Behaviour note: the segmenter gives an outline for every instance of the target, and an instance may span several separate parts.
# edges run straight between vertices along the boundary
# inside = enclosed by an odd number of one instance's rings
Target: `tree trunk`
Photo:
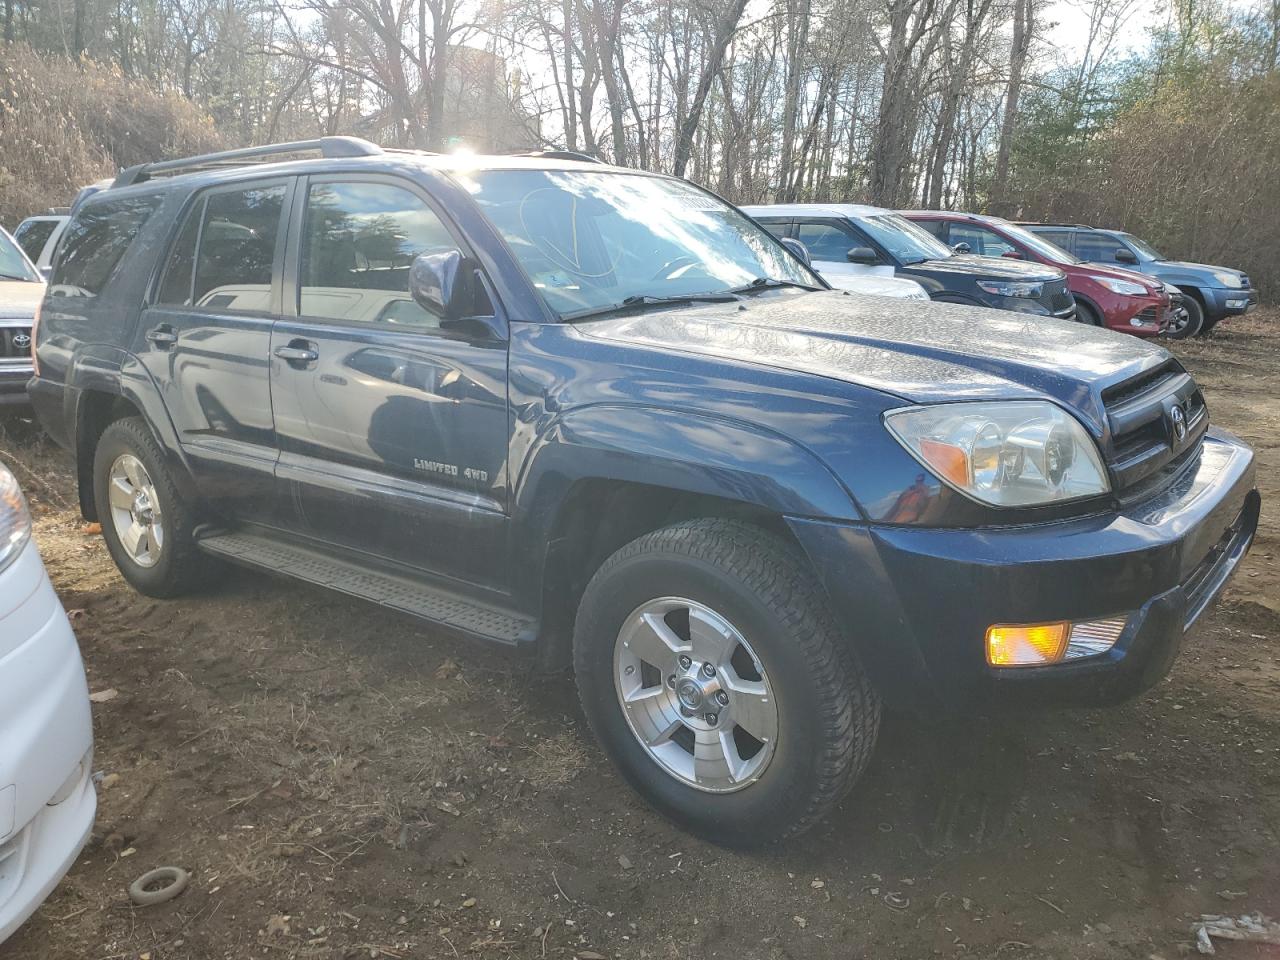
[[[1034,29],[1034,0],[1014,0],[1013,41],[1010,54],[1010,65],[993,178],[991,211],[1000,216],[1009,216],[1015,212],[1009,199],[1008,178],[1011,147],[1016,125],[1023,74]]]
[[[673,171],[676,177],[684,176],[692,151],[694,137],[712,84],[722,68],[725,53],[742,15],[748,0],[730,0],[729,4],[716,22],[712,48],[703,67],[688,113],[681,124],[677,137]]]

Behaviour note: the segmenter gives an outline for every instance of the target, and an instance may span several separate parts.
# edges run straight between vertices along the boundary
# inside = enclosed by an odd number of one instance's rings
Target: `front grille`
[[[1065,280],[1059,280],[1049,281],[1044,284],[1043,294],[1052,311],[1064,311],[1074,306],[1074,301],[1067,288],[1067,284]]]
[[[1136,316],[1137,319],[1145,323],[1158,323],[1159,315],[1157,308],[1153,307],[1148,307],[1139,312]]]
[[[1150,494],[1154,482],[1157,486],[1178,473],[1180,467],[1193,459],[1208,426],[1208,412],[1199,388],[1178,362],[1171,359],[1159,366],[1104,390],[1102,396],[1109,428],[1106,452],[1115,491],[1123,497]]]
[[[28,359],[31,354],[31,326],[0,326],[0,360],[7,359]]]

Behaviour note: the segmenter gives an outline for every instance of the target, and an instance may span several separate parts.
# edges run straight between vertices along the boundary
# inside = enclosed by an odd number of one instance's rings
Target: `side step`
[[[240,564],[264,569],[328,588],[415,616],[455,632],[512,646],[532,641],[535,634],[535,621],[443,590],[410,577],[371,569],[343,561],[309,548],[253,532],[213,531],[197,538],[197,546],[206,552]]]

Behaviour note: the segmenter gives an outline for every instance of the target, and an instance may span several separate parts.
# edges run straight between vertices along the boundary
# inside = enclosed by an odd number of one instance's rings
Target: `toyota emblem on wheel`
[[[1169,419],[1171,430],[1175,443],[1179,443],[1183,441],[1187,434],[1187,427],[1186,416],[1181,406],[1175,405],[1169,410]]]

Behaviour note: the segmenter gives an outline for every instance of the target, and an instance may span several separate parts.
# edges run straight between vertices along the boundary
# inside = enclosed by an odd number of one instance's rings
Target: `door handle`
[[[169,325],[160,325],[146,332],[145,336],[147,340],[159,347],[166,348],[176,343],[178,339],[178,336]]]
[[[275,356],[294,366],[304,366],[318,360],[319,355],[313,343],[303,340],[295,340],[286,345],[279,346],[273,351]]]

